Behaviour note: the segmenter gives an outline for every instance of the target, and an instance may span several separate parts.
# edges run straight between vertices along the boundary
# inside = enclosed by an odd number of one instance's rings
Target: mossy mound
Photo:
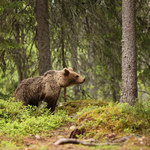
[[[86,132],[84,136],[84,138],[91,138],[100,139],[104,137],[109,134],[114,133],[117,135],[125,134],[138,133],[142,134],[143,133],[149,133],[150,131],[150,114],[149,116],[150,108],[150,104],[147,108],[147,105],[143,104],[137,105],[134,107],[130,106],[126,103],[122,104],[109,103],[109,105],[106,105],[98,107],[88,107],[77,113],[78,114],[76,122],[77,126],[81,128],[85,128]],[[142,108],[146,107],[145,108],[145,109]]]
[[[98,106],[100,107],[108,105],[108,102],[99,100],[73,100],[75,101],[70,101],[63,103],[63,106],[60,106],[55,109],[58,110],[62,109],[67,111],[67,114],[71,115],[76,113],[77,112],[81,111],[83,108],[86,108],[90,106],[95,107],[93,106]]]

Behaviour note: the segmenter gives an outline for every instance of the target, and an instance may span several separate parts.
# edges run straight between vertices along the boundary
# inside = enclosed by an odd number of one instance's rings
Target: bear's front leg
[[[51,97],[45,97],[44,101],[47,102],[47,108],[52,110],[50,111],[53,112],[55,111],[56,103],[57,100]]]

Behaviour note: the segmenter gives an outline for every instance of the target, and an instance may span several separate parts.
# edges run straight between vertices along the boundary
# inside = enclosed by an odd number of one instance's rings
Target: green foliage
[[[50,111],[44,107],[43,108],[29,107],[23,106],[21,102],[15,102],[12,100],[4,101],[6,100],[0,100],[0,135],[6,135],[12,137],[20,136],[19,137],[26,135],[33,134],[33,135],[46,132],[46,131],[51,130],[55,128],[57,128],[65,122],[70,120],[66,114],[67,113],[63,110],[57,111],[54,115],[50,113]]]
[[[85,76],[87,82],[84,83],[80,92],[83,97],[79,99],[95,98],[95,99],[99,98],[107,100],[112,100],[116,101],[120,99],[121,71],[121,14],[121,1],[112,1],[108,0],[98,1],[91,1],[82,0],[74,3],[70,1],[51,1],[49,4],[49,14],[47,14],[50,18],[48,22],[50,26],[50,46],[52,65],[52,69],[62,69],[62,49],[64,49],[65,62],[66,66],[78,66],[77,71]],[[35,10],[36,1],[31,1],[27,0],[21,1],[13,0],[15,1],[1,0],[0,5],[1,24],[0,25],[0,98],[5,98],[13,95],[13,93],[18,84],[19,77],[25,78],[32,77],[38,74],[38,67],[37,34],[36,35],[37,26]],[[146,92],[146,98],[149,97],[150,90],[149,69],[150,48],[149,46],[150,38],[148,21],[149,19],[147,0],[143,0],[141,4],[140,0],[136,2],[137,41],[138,63],[138,71],[140,74],[138,77],[139,82],[140,100]],[[77,59],[74,63],[71,50],[74,48],[77,52]],[[72,91],[68,90],[69,96],[72,97]]]
[[[88,107],[83,109],[82,111],[78,112],[78,115],[76,123],[80,126],[85,128],[87,132],[85,137],[90,137],[99,138],[104,136],[105,135],[113,132],[118,134],[125,133],[149,133],[150,131],[150,101],[145,101],[147,102],[139,102],[133,107],[129,105],[126,103],[118,104],[110,102],[109,105],[108,105],[101,107]]]

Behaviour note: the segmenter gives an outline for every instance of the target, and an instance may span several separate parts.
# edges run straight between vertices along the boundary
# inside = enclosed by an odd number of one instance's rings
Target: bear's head
[[[67,68],[69,69],[65,68],[63,70],[59,71],[58,76],[58,80],[57,81],[61,87],[65,87],[74,85],[81,84],[85,81],[85,78],[81,77],[80,75],[75,72],[74,72],[72,68]]]

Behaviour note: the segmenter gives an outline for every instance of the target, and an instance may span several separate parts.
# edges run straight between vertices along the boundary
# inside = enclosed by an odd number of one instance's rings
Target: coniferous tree
[[[49,20],[48,5],[48,0],[36,0],[36,10],[37,26],[37,34],[38,42],[39,58],[39,74],[41,75],[45,72],[51,68],[50,51],[50,46],[49,29],[49,25],[48,18]]]
[[[126,102],[130,104],[130,105],[134,105],[135,101],[137,97],[137,62],[136,43],[136,36],[135,27],[136,23],[135,14],[135,0],[123,0],[122,3],[122,89],[121,98],[121,102]]]

